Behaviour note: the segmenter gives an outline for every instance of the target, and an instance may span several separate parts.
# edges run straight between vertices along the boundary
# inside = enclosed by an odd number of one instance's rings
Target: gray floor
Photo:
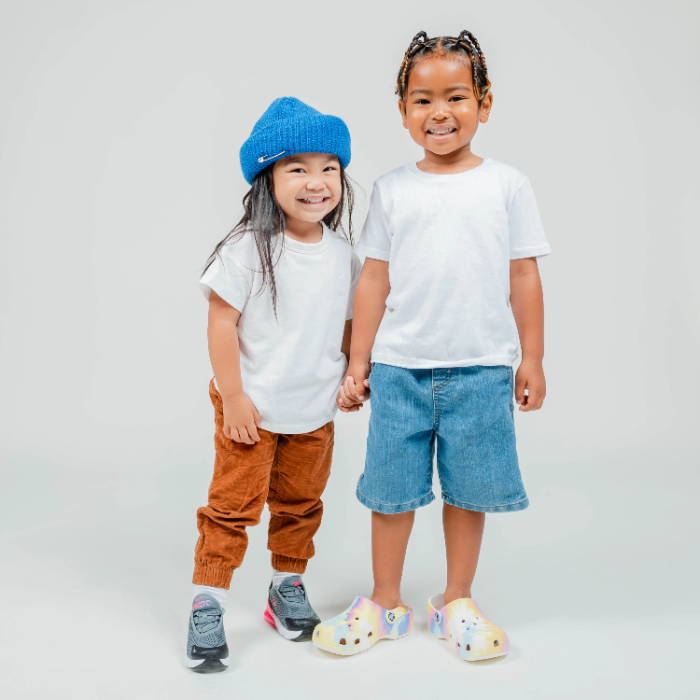
[[[36,492],[30,469],[19,471],[10,479],[3,516],[3,611],[0,693],[5,698],[307,698],[447,698],[473,696],[493,698],[699,698],[700,680],[695,663],[700,622],[695,563],[688,555],[690,530],[682,524],[682,514],[692,512],[692,493],[667,490],[662,498],[663,478],[640,489],[610,489],[611,483],[632,484],[639,464],[629,453],[623,462],[618,455],[599,455],[596,468],[586,461],[566,465],[566,476],[552,464],[540,464],[528,481],[533,507],[513,516],[490,517],[475,594],[483,608],[509,632],[514,649],[506,659],[466,665],[425,631],[424,599],[438,590],[443,572],[438,502],[419,511],[406,566],[404,597],[416,607],[417,631],[398,642],[383,642],[364,655],[339,659],[316,651],[311,645],[284,642],[261,621],[268,574],[264,524],[252,530],[248,557],[234,582],[226,629],[235,662],[227,673],[203,678],[181,667],[188,603],[194,508],[204,496],[207,476],[176,469],[114,480],[109,484],[85,474],[59,479]],[[367,512],[346,495],[356,476],[340,452],[326,500],[330,505],[317,540],[318,553],[305,579],[320,616],[332,615],[369,587],[369,533]],[[578,469],[583,477],[577,490],[569,486]]]

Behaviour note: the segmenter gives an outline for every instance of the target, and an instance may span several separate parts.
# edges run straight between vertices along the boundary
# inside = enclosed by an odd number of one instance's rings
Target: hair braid
[[[486,60],[476,37],[469,30],[462,30],[458,37],[444,36],[429,38],[425,31],[418,32],[413,38],[404,55],[398,74],[395,92],[400,99],[404,99],[408,83],[408,78],[411,71],[421,54],[448,53],[465,52],[470,60],[475,93],[480,103],[488,93],[491,85],[488,75]]]

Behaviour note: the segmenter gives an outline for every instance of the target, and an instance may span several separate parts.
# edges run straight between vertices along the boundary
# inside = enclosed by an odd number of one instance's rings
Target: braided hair
[[[471,65],[474,90],[479,103],[483,101],[490,89],[491,85],[487,70],[486,59],[475,36],[467,30],[463,30],[457,37],[445,36],[429,38],[425,31],[418,32],[413,38],[405,53],[398,73],[395,92],[401,100],[405,99],[409,76],[410,72],[419,60],[430,55],[443,55],[449,53],[465,55],[469,58]]]

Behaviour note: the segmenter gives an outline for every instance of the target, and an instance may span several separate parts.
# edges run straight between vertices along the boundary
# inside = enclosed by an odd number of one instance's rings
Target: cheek
[[[335,202],[339,201],[342,195],[342,184],[339,176],[335,176],[329,183],[328,181],[328,186],[331,191],[333,199]]]

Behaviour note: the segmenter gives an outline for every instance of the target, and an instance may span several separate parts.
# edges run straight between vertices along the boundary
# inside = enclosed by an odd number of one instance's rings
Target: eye
[[[417,104],[429,104],[429,100],[428,100],[425,98],[417,98],[414,103]]]
[[[305,172],[303,168],[301,167],[297,167],[287,171],[292,173],[301,172]]]
[[[462,96],[456,95],[458,96],[454,96],[450,97],[450,100],[458,101],[468,99],[466,96]]]
[[[335,166],[333,165],[329,165],[324,168],[324,171],[335,171],[339,169]]]

